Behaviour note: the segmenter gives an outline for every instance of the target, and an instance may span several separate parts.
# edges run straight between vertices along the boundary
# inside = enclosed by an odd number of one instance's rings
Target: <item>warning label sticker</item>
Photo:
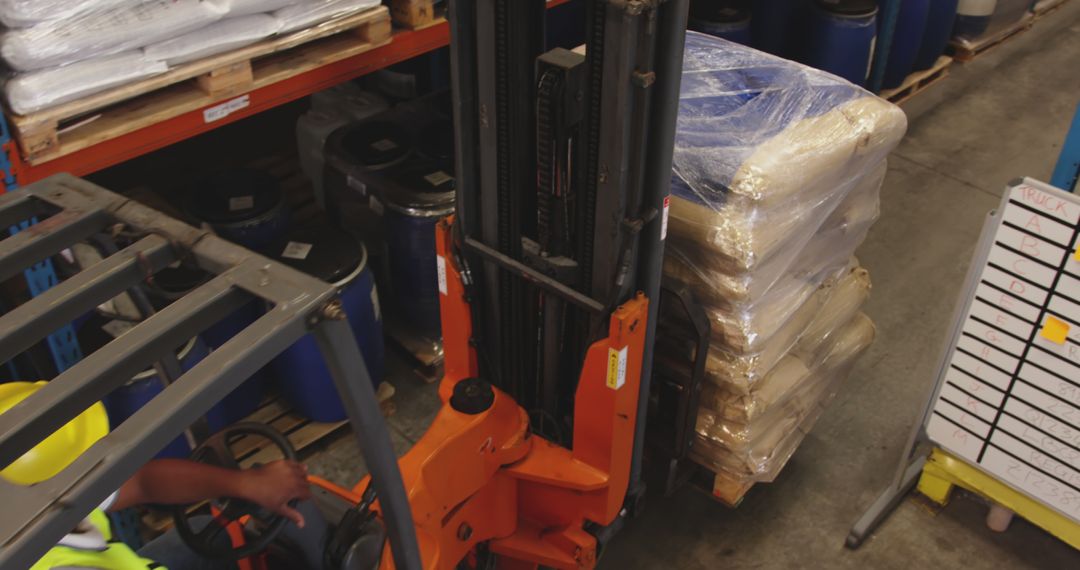
[[[608,387],[614,390],[618,390],[625,384],[628,352],[628,347],[623,347],[620,351],[610,347],[608,357],[609,358],[606,383]]]
[[[439,291],[441,295],[448,295],[447,275],[446,262],[444,257],[440,255],[437,255],[437,275]]]

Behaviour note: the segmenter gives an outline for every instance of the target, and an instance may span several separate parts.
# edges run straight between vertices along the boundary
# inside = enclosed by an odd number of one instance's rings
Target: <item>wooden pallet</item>
[[[26,161],[36,165],[218,102],[223,104],[204,110],[204,120],[209,123],[223,118],[251,103],[243,93],[288,79],[317,68],[373,49],[391,41],[391,22],[387,7],[380,6],[369,11],[331,21],[310,29],[266,40],[253,45],[177,67],[166,73],[115,88],[29,115],[9,115],[8,119]]]
[[[686,482],[693,488],[708,494],[715,500],[733,509],[739,505],[756,482],[737,481],[729,475],[715,472],[710,469],[695,462],[687,461],[686,474],[679,483]]]
[[[442,379],[442,365],[444,357],[443,348],[441,341],[434,341],[426,338],[414,332],[398,318],[390,312],[384,311],[386,332],[386,337],[404,353],[413,359],[418,366],[414,368],[415,374],[429,384]]]
[[[327,423],[311,421],[293,412],[292,407],[284,398],[276,397],[267,400],[254,412],[243,420],[265,424],[284,434],[301,457],[318,443],[330,437],[347,425],[347,421]],[[281,451],[267,440],[257,437],[244,436],[229,445],[242,467],[249,468],[258,464],[265,464],[282,458]],[[142,519],[143,523],[152,534],[159,534],[172,526],[171,513],[155,510],[147,512]],[[392,400],[396,389],[388,382],[383,382],[375,393],[384,416],[394,415],[396,409]],[[190,506],[189,513],[202,507],[205,503]]]
[[[939,57],[931,68],[910,74],[898,88],[884,90],[880,93],[881,97],[899,105],[925,90],[934,84],[946,78],[953,60],[950,56],[944,56]]]
[[[1025,14],[1019,21],[974,42],[958,42],[954,40],[950,44],[950,49],[955,61],[963,63],[971,61],[978,56],[983,54],[1004,43],[1008,40],[1031,28],[1034,19],[1031,14]]]
[[[736,481],[723,474],[715,474],[713,478],[712,494],[713,498],[732,508],[737,507],[756,483],[751,482],[744,482]]]
[[[438,24],[445,20],[445,8],[436,6],[434,0],[391,0],[391,13],[394,23],[401,27],[414,30],[423,29]]]

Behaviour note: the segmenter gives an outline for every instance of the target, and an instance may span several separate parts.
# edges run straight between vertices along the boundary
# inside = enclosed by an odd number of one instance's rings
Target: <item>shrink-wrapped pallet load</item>
[[[670,221],[664,268],[666,278],[688,286],[704,309],[712,328],[692,459],[739,486],[773,480],[875,334],[871,320],[858,311],[870,292],[870,276],[852,256],[879,215],[879,191],[886,172],[886,157],[906,131],[906,118],[899,108],[832,75],[709,36],[688,32],[674,158]],[[676,335],[659,343],[660,363],[687,357],[690,343]]]

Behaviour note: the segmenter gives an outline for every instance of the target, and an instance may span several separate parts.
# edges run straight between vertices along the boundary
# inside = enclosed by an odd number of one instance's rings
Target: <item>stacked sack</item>
[[[0,20],[5,26],[0,42],[0,56],[14,74],[7,80],[4,89],[9,106],[16,114],[28,114],[133,81],[165,72],[178,65],[254,43],[270,36],[295,32],[335,18],[369,9],[380,4],[379,0],[0,0]]]
[[[829,74],[710,36],[688,32],[675,148],[669,232],[664,267],[665,277],[688,285],[705,308],[712,330],[692,458],[740,485],[773,479],[794,451],[860,353],[874,340],[874,325],[859,309],[869,294],[871,280],[852,255],[878,217],[879,190],[886,171],[885,157],[898,143],[906,129],[906,118],[899,108]],[[690,340],[664,334],[658,348],[658,362],[684,359],[692,352]]]

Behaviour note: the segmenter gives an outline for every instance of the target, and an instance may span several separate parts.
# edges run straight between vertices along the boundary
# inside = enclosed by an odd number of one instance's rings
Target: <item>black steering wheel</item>
[[[198,531],[193,530],[187,509],[179,506],[173,510],[173,520],[178,533],[186,545],[205,559],[223,561],[236,561],[261,552],[277,537],[288,521],[282,516],[268,512],[255,504],[235,498],[221,498],[212,502],[219,512],[205,527]],[[296,451],[286,437],[276,430],[264,424],[253,422],[242,422],[226,428],[206,440],[191,453],[191,460],[237,471],[241,468],[230,446],[242,436],[254,436],[268,440],[281,451],[285,460],[296,460]],[[226,532],[226,527],[246,516],[250,516],[261,524],[245,528],[245,545],[235,548],[229,540],[221,540],[221,535]],[[295,507],[295,499],[288,506]]]

